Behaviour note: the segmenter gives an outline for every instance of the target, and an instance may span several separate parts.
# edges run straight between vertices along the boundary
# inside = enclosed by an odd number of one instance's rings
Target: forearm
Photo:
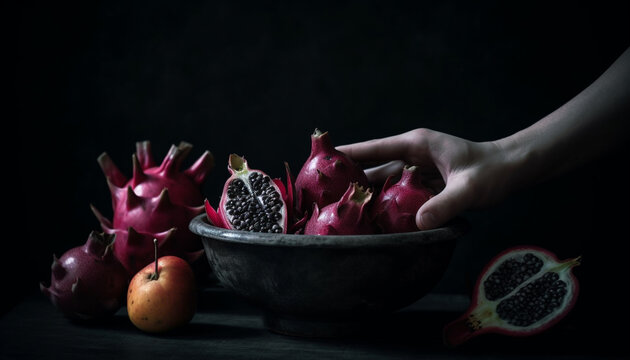
[[[627,49],[611,67],[586,89],[561,107],[528,128],[495,142],[505,155],[506,161],[510,162],[514,171],[510,180],[511,187],[515,189],[553,177],[578,166],[602,154],[613,146],[620,143],[628,134],[628,124],[630,120],[630,49]]]

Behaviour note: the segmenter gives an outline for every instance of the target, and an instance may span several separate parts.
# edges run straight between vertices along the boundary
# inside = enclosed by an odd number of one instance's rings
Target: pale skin
[[[394,136],[341,146],[337,148],[359,163],[385,163],[365,170],[369,180],[375,183],[382,182],[387,176],[398,174],[404,164],[419,165],[430,179],[432,174],[437,181],[437,194],[420,207],[416,215],[416,223],[420,229],[431,229],[441,226],[465,210],[486,208],[500,202],[518,190],[561,174],[604,154],[628,137],[628,124],[630,120],[630,49],[629,47],[606,71],[589,86],[565,104],[527,128],[495,141],[475,142],[425,128],[419,128]]]

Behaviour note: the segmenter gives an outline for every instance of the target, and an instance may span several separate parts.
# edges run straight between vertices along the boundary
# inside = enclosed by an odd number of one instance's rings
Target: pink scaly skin
[[[311,135],[311,152],[296,179],[295,183],[297,198],[297,207],[303,212],[311,211],[314,202],[320,209],[331,203],[338,201],[344,193],[351,182],[356,182],[360,185],[367,188],[369,184],[366,176],[362,169],[343,153],[335,149],[328,133],[315,128],[315,132]]]
[[[418,209],[433,196],[433,193],[423,185],[419,168],[415,166],[409,167],[405,166],[402,171],[402,175],[400,179],[396,184],[392,184],[392,176],[388,177],[373,207],[373,214],[377,225],[383,233],[398,233],[415,231],[419,231],[415,219]]]
[[[177,229],[173,228],[163,232],[155,233],[138,232],[133,227],[129,227],[128,230],[118,229],[110,229],[107,233],[116,235],[116,242],[114,245],[114,254],[119,261],[125,268],[131,278],[147,264],[154,261],[154,256],[153,241],[157,239],[157,245],[160,251],[160,254],[177,256],[185,260],[190,263],[193,263],[203,255],[203,250],[191,251],[183,251],[174,240]]]
[[[132,156],[133,164],[133,178],[127,179],[106,153],[100,154],[98,161],[106,177],[112,198],[113,217],[112,221],[103,216],[95,207],[91,206],[93,212],[101,224],[101,228],[108,234],[116,234],[121,238],[115,247],[116,255],[129,271],[144,267],[140,262],[147,260],[147,264],[153,261],[145,255],[153,253],[153,238],[160,238],[163,233],[171,232],[168,249],[163,253],[190,259],[196,258],[196,253],[202,249],[201,241],[188,229],[189,222],[197,215],[203,213],[203,196],[201,192],[201,185],[215,164],[211,152],[205,151],[201,157],[186,170],[181,171],[181,164],[193,148],[189,143],[183,142],[178,146],[172,146],[161,164],[157,166],[151,154],[150,141],[136,142],[136,153]]]
[[[174,227],[182,231],[177,234],[176,238],[182,249],[190,251],[200,248],[198,238],[189,231],[186,231],[190,220],[203,212],[203,205],[195,207],[175,204],[171,201],[170,192],[165,188],[157,197],[143,197],[137,196],[130,186],[124,191],[118,192],[120,202],[114,215],[112,224],[109,228],[118,229],[126,229],[132,227],[139,232],[156,233],[168,230]],[[107,224],[101,217],[101,224]]]
[[[373,234],[374,230],[367,206],[372,197],[372,191],[369,189],[365,189],[356,183],[351,183],[339,201],[328,205],[321,209],[315,203],[312,215],[305,225],[304,234],[309,235],[352,235]]]
[[[113,253],[112,247],[115,241],[115,237],[107,234],[91,232],[85,245],[70,249],[58,259],[53,254],[53,263],[51,267],[51,283],[48,287],[41,283],[40,289],[63,314],[72,319],[87,320],[101,318],[112,315],[123,305],[122,300],[126,292],[129,277],[123,266],[118,262]]]
[[[116,209],[119,202],[120,193],[130,186],[138,197],[157,197],[166,187],[169,191],[173,202],[177,204],[191,206],[198,206],[202,204],[203,198],[200,187],[208,174],[214,166],[214,160],[212,154],[206,150],[199,159],[189,168],[183,171],[180,170],[182,162],[188,155],[192,148],[191,144],[183,142],[178,146],[172,146],[160,166],[155,166],[155,162],[152,156],[150,141],[136,142],[136,153],[132,155],[133,169],[133,179],[127,179],[117,167],[106,152],[101,154],[97,160],[107,178],[109,186],[113,196],[113,208]]]

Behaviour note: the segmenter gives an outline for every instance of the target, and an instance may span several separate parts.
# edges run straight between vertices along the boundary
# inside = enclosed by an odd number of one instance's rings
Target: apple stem
[[[155,271],[150,277],[151,280],[156,280],[159,278],[158,269],[158,251],[157,240],[155,237],[153,241],[154,245],[154,249],[155,267]]]

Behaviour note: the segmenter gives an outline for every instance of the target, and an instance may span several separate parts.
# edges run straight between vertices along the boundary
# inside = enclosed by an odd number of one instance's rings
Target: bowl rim
[[[441,228],[404,233],[361,235],[314,235],[292,234],[279,234],[250,232],[220,228],[211,224],[207,218],[206,214],[202,213],[194,217],[189,224],[189,228],[193,233],[202,237],[233,243],[266,246],[299,247],[334,248],[385,247],[396,247],[409,244],[421,245],[441,242],[454,241],[468,231],[470,226],[467,220],[462,217],[457,217]]]

